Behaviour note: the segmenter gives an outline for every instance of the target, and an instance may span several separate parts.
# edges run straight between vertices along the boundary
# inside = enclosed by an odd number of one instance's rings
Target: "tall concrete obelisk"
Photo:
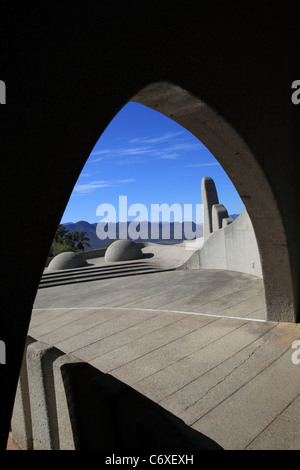
[[[219,203],[218,196],[215,184],[211,177],[203,177],[201,184],[201,192],[203,208],[203,230],[204,242],[208,237],[213,231],[212,214],[212,206]]]

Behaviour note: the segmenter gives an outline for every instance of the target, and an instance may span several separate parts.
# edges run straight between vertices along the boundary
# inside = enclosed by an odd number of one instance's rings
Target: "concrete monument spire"
[[[201,190],[203,209],[203,232],[204,240],[206,240],[213,231],[212,214],[212,206],[219,203],[218,195],[214,181],[211,177],[206,176],[202,180],[201,186]]]

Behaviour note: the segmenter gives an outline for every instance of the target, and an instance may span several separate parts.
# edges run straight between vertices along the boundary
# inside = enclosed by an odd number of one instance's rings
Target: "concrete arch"
[[[261,167],[246,142],[224,118],[204,102],[180,87],[169,82],[164,81],[151,84],[132,97],[132,101],[140,103],[160,112],[175,121],[193,134],[207,147],[222,166],[235,186],[244,204],[251,219],[256,236],[261,259],[264,283],[267,315],[267,319],[273,321],[295,321],[295,312],[293,286],[286,235],[283,221],[270,185]]]
[[[126,102],[133,97],[176,120],[196,135],[203,128],[201,139],[220,161],[244,200],[254,225],[262,256],[269,317],[273,319],[295,321],[293,293],[294,287],[296,306],[299,310],[299,269],[300,263],[298,219],[299,209],[299,109],[291,101],[291,84],[298,76],[295,47],[298,39],[297,15],[291,15],[289,4],[276,2],[261,2],[257,7],[219,2],[217,10],[214,2],[201,2],[200,15],[191,4],[161,3],[157,9],[153,4],[120,4],[117,11],[113,2],[95,2],[84,7],[70,9],[67,4],[60,5],[59,14],[52,5],[34,9],[13,9],[8,4],[1,10],[1,57],[4,81],[11,92],[8,106],[1,106],[1,170],[2,218],[5,228],[1,235],[1,339],[6,343],[7,363],[1,370],[2,402],[0,409],[0,447],[5,449],[13,403],[32,307],[51,241],[81,170],[100,134]],[[232,131],[225,121],[199,102],[200,97],[221,113],[237,132]],[[163,80],[181,85],[179,89],[170,85],[145,87]],[[239,135],[243,137],[256,157],[255,161]],[[250,170],[245,181],[243,170],[243,164]],[[239,152],[231,168],[232,153]],[[262,178],[261,183],[252,181],[254,176]],[[266,226],[260,222],[259,218],[269,222]],[[256,211],[259,200],[260,212]]]

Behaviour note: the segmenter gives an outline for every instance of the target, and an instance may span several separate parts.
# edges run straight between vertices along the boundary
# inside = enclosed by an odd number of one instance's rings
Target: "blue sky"
[[[183,209],[183,204],[201,204],[201,181],[204,176],[209,176],[214,179],[217,189],[220,203],[224,204],[229,214],[241,213],[244,206],[232,183],[218,162],[204,145],[188,131],[165,116],[141,104],[129,102],[116,116],[100,137],[89,157],[83,170],[77,181],[62,219],[62,223],[84,220],[91,223],[100,221],[101,217],[96,215],[97,206],[106,202],[115,206],[118,216],[119,196],[127,196],[128,206],[137,203],[144,204],[150,213],[151,204],[180,204]]]

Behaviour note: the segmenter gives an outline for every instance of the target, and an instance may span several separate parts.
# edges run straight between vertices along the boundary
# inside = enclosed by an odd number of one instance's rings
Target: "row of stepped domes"
[[[134,260],[143,258],[143,253],[139,246],[135,242],[131,240],[116,240],[109,245],[105,253],[105,260],[109,262],[117,262],[121,261]],[[51,261],[48,267],[48,270],[53,271],[83,267],[88,266],[88,264],[82,253],[64,252],[54,257]]]

